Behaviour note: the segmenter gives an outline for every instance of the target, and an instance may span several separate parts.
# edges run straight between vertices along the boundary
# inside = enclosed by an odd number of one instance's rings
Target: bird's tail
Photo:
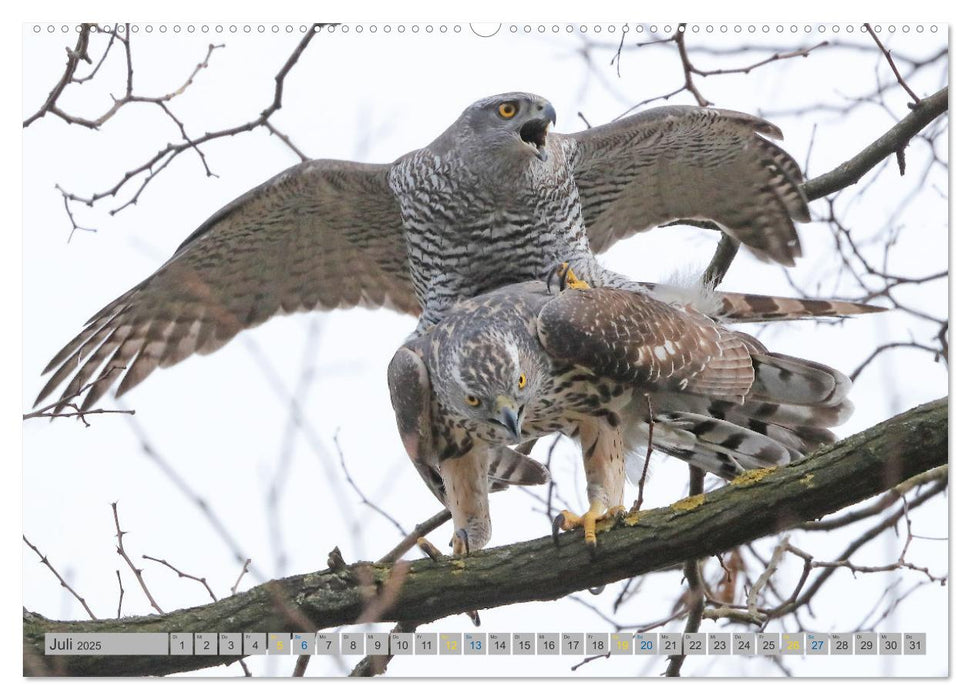
[[[503,490],[510,485],[540,485],[545,483],[549,480],[550,474],[546,466],[527,456],[508,447],[497,447],[490,450],[489,478],[491,491]]]
[[[665,302],[681,306],[690,305],[697,310],[721,321],[734,323],[808,319],[822,317],[843,317],[873,313],[888,310],[883,307],[863,303],[829,299],[812,299],[728,292],[713,290],[702,285],[688,286],[648,283],[642,283],[653,297]]]
[[[650,407],[645,413],[653,416],[654,424],[650,443],[655,450],[678,458],[724,478],[734,478],[747,469],[788,464],[836,440],[829,428],[845,422],[854,409],[847,396],[852,382],[841,372],[818,363],[775,353],[753,353],[755,380],[744,401],[713,400],[705,396],[673,392],[656,392],[649,397]],[[642,422],[629,429],[628,444],[643,451],[648,443],[650,424]],[[643,465],[629,459],[628,476],[635,481],[640,478]]]

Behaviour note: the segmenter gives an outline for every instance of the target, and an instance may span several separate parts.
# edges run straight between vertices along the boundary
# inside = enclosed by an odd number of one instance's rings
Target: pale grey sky
[[[123,399],[154,448],[207,506],[266,578],[324,568],[327,552],[337,544],[348,561],[380,557],[400,539],[396,529],[361,503],[341,474],[335,434],[353,480],[407,529],[440,508],[409,465],[397,437],[385,383],[386,364],[415,321],[389,312],[357,310],[279,318],[240,337],[218,352],[157,373]],[[472,100],[513,89],[540,93],[556,105],[559,131],[570,131],[609,121],[642,99],[672,91],[681,84],[680,63],[667,48],[633,49],[637,33],[627,35],[619,73],[610,63],[624,22],[587,23],[591,64],[584,63],[579,25],[504,25],[492,39],[478,38],[466,24],[420,22],[418,32],[381,22],[317,36],[287,80],[282,111],[272,121],[309,156],[386,162],[435,138]],[[183,154],[152,181],[134,206],[109,217],[106,206],[73,208],[78,224],[98,229],[73,233],[54,184],[83,195],[107,189],[125,172],[180,136],[156,107],[128,106],[97,134],[47,117],[24,131],[23,334],[24,411],[43,384],[39,371],[92,313],[155,270],[196,226],[222,205],[297,161],[292,152],[262,129],[203,147],[216,178],[206,178],[198,156]],[[130,551],[167,559],[189,573],[206,576],[219,595],[226,595],[241,570],[230,545],[142,450],[127,416],[93,416],[89,429],[72,419],[24,424],[23,533],[57,564],[100,616],[115,615],[117,558],[109,503],[117,500]],[[827,40],[861,44],[867,51],[825,49],[740,76],[709,77],[698,86],[716,106],[768,115],[785,133],[784,147],[815,176],[830,169],[874,139],[906,113],[906,96],[900,88],[887,91],[889,113],[875,104],[847,113],[791,113],[819,102],[837,104],[870,91],[891,74],[866,40],[830,25],[765,32],[701,26],[689,39],[704,65],[746,65],[766,56],[755,51],[723,60],[704,49],[767,45],[796,49]],[[214,43],[224,43],[172,107],[192,133],[225,128],[255,117],[269,102],[275,74],[298,40],[300,32],[228,32],[210,33],[141,28],[134,40],[136,91],[153,96],[177,88]],[[889,225],[901,227],[900,243],[891,252],[896,272],[918,276],[947,267],[947,177],[935,170],[934,183],[898,214],[917,178],[880,177],[845,215],[862,240]],[[935,653],[926,659],[809,659],[792,663],[796,675],[936,675],[946,671],[947,590],[928,586],[916,592],[880,630],[927,631]],[[840,434],[851,434],[908,407],[947,394],[947,370],[915,352],[888,356],[864,372],[852,395],[858,411]],[[761,336],[774,350],[798,354],[850,371],[878,344],[907,336],[913,318],[897,313],[829,326],[793,324],[771,328]],[[620,244],[603,258],[611,268],[646,281],[704,268],[717,239],[705,231],[665,229]],[[600,596],[483,611],[483,631],[611,631],[587,603],[609,610],[617,585]],[[399,658],[392,662],[392,675],[570,675],[568,658],[531,657],[489,666],[488,660]],[[35,111],[63,69],[65,45],[74,42],[56,24],[55,33],[24,27],[24,117]],[[845,577],[814,605],[823,632],[854,627],[890,581],[887,576]],[[493,497],[493,546],[546,535],[545,487]],[[852,285],[829,274],[835,266],[828,227],[816,222],[799,227],[806,256],[792,274],[800,283],[823,294],[853,293]],[[24,548],[24,606],[52,618],[82,618],[81,610]],[[648,578],[650,591],[614,616],[626,624],[663,618],[681,591],[678,573]],[[724,282],[725,290],[792,294],[783,272],[741,255]],[[145,574],[163,609],[205,603],[205,590],[148,561]],[[88,116],[105,110],[125,75],[114,65],[97,82],[65,93],[63,107]],[[883,35],[888,45],[905,55],[927,56],[947,44],[947,26],[926,24],[923,31]],[[655,465],[646,505],[663,505],[684,494],[687,470],[674,461]],[[574,449],[563,444],[553,465],[559,493],[577,509],[586,504]],[[664,665],[616,657],[587,665],[574,675],[657,675]],[[685,674],[777,675],[771,663],[688,661]],[[938,538],[948,534],[944,499],[914,515],[922,534]],[[914,544],[913,558],[941,573],[946,569],[947,543],[924,540]],[[942,312],[947,303],[945,282],[906,292],[908,303]],[[915,76],[910,85],[923,96],[945,83],[942,63]],[[294,392],[304,394],[305,431],[289,428],[288,405]],[[125,613],[150,612],[130,575],[125,581]],[[455,616],[426,626],[427,631],[472,632],[467,617]],[[868,550],[868,562],[895,561],[899,542],[887,541]],[[843,543],[797,536],[821,558],[838,552]],[[343,669],[324,659],[313,661],[310,673],[339,675]],[[257,672],[287,675],[293,660],[284,658]],[[914,338],[924,343],[928,326],[915,324]],[[204,675],[239,674],[237,668],[207,670]],[[431,537],[444,548],[449,525]],[[915,144],[911,164],[924,162]],[[684,92],[671,102],[691,104]]]

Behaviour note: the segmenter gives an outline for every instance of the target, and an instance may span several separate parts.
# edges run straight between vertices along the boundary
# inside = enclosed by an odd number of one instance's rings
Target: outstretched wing
[[[597,254],[617,241],[655,226],[682,219],[709,220],[751,249],[758,257],[791,266],[801,252],[793,221],[809,221],[808,205],[800,186],[804,179],[797,163],[787,153],[759,134],[781,140],[781,131],[769,122],[740,112],[684,106],[670,106],[649,110],[584,132],[550,138],[565,138],[574,141],[572,165],[591,248]]]
[[[421,310],[412,290],[399,207],[387,184],[387,166],[323,160],[299,164],[231,202],[196,230],[158,271],[95,314],[80,333],[57,354],[44,371],[55,371],[37,398],[37,404],[73,375],[60,398],[70,399],[91,383],[81,408],[88,409],[120,378],[119,396],[146,378],[155,368],[173,365],[194,353],[212,353],[244,329],[258,325],[276,314],[314,309],[354,306],[385,306],[417,315]]]
[[[595,375],[637,385],[644,390],[668,389],[728,400],[741,400],[750,390],[755,376],[750,350],[742,335],[720,326],[701,313],[684,311],[640,293],[610,288],[595,288],[583,290],[567,290],[553,298],[539,313],[537,331],[541,344],[551,357],[590,369]]]

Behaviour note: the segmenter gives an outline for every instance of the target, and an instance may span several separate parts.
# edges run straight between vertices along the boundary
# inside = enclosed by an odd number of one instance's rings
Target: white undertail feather
[[[686,267],[671,274],[669,278],[661,283],[652,285],[652,296],[668,303],[683,307],[691,307],[703,314],[714,317],[719,314],[723,304],[720,293],[714,290],[712,285],[703,283],[703,273],[695,268]]]

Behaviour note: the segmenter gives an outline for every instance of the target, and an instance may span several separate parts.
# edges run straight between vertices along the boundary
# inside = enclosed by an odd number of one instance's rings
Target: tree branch
[[[216,603],[162,615],[95,621],[53,621],[26,611],[23,616],[24,674],[113,675],[158,675],[236,662],[240,657],[182,656],[43,656],[45,632],[224,632],[305,630],[307,623],[318,629],[354,623],[387,586],[401,584],[393,600],[382,606],[377,620],[419,623],[466,611],[531,601],[558,599],[570,593],[678,565],[687,559],[712,555],[833,512],[883,492],[912,477],[948,462],[948,401],[946,397],[896,416],[790,466],[749,471],[722,489],[674,503],[669,507],[635,513],[614,529],[599,536],[594,567],[581,535],[564,534],[555,548],[547,537],[479,552],[462,559],[422,560],[394,565],[362,562],[347,567],[294,576],[270,582]]]
[[[831,171],[806,182],[803,187],[806,197],[811,201],[836,192],[859,181],[866,173],[886,158],[903,150],[912,138],[931,122],[948,110],[948,86],[931,96],[919,102],[907,116],[855,156]]]

